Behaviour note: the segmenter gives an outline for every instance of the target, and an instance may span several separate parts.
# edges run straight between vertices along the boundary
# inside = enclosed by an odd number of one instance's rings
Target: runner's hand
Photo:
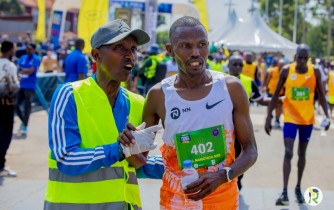
[[[199,179],[196,181],[186,186],[186,188],[184,191],[185,194],[191,194],[186,196],[189,199],[196,200],[194,201],[200,200],[204,198],[216,190],[220,185],[224,183],[223,177],[221,171],[216,171],[218,172],[211,172],[199,173]]]
[[[271,122],[271,118],[267,118],[265,124],[265,130],[268,135],[270,135],[271,129],[272,129]]]
[[[138,154],[155,149],[157,145],[154,141],[155,136],[155,132],[156,132],[162,128],[162,126],[161,125],[157,125],[144,129],[144,128],[146,124],[144,121],[135,131],[131,131],[131,133],[135,140],[135,142],[132,146],[128,147],[127,147],[122,144],[121,145],[123,149],[123,153],[124,153],[126,157],[128,157],[132,155]]]

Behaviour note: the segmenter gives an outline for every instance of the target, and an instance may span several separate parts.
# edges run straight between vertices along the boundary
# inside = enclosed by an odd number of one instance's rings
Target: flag
[[[37,27],[35,35],[35,39],[40,41],[44,41],[45,37],[45,0],[38,0],[38,18]]]
[[[203,24],[207,31],[209,31],[209,22],[208,17],[206,0],[193,0],[193,3],[195,7],[198,11],[200,16],[200,20],[202,24]]]
[[[91,51],[90,39],[91,39],[92,34],[96,31],[98,27],[106,23],[108,19],[109,0],[82,0],[81,2],[81,6],[79,11],[78,24],[78,37],[82,38],[85,42],[85,47],[83,51],[85,53],[87,53]]]

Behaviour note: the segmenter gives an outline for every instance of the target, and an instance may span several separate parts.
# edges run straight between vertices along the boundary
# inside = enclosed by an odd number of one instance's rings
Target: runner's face
[[[205,70],[206,61],[208,57],[209,51],[209,43],[207,38],[207,34],[203,26],[199,25],[194,27],[184,26],[178,27],[175,31],[171,38],[171,44],[167,44],[166,48],[170,55],[175,58],[177,64],[180,72],[189,75],[195,75],[202,74]]]
[[[296,59],[297,67],[302,68],[307,66],[307,62],[309,58],[309,54],[307,50],[301,50],[297,51]]]
[[[99,71],[103,71],[104,74],[109,77],[109,79],[121,82],[122,81],[127,81],[130,75],[133,68],[137,61],[137,47],[138,45],[135,38],[130,36],[122,40],[113,44],[101,46],[98,50],[98,59],[96,59],[99,66]]]
[[[234,59],[230,61],[229,62],[228,67],[229,65],[229,73],[234,76],[239,76],[242,70],[243,64],[241,57],[240,59]]]

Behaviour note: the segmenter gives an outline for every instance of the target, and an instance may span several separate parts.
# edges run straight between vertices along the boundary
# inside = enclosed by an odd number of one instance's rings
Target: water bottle
[[[183,163],[183,169],[181,173],[181,181],[182,189],[185,189],[186,186],[190,184],[199,179],[199,176],[197,172],[192,166],[192,161],[190,160],[185,160]],[[201,210],[203,207],[202,201],[201,200],[197,201],[192,200],[185,197],[185,209],[194,210]]]
[[[330,123],[329,118],[325,117],[322,121],[320,125],[321,129],[320,134],[320,136],[325,137],[327,134],[325,129],[328,125]]]

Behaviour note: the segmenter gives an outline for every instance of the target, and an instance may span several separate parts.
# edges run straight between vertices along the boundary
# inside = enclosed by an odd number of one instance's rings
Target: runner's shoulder
[[[237,77],[229,75],[225,75],[226,80],[226,84],[230,93],[233,92],[238,92],[242,90],[243,88],[243,86],[241,82]]]
[[[161,82],[160,82],[156,84],[149,90],[148,94],[147,92],[146,100],[158,100],[164,97],[163,91],[161,86]]]

